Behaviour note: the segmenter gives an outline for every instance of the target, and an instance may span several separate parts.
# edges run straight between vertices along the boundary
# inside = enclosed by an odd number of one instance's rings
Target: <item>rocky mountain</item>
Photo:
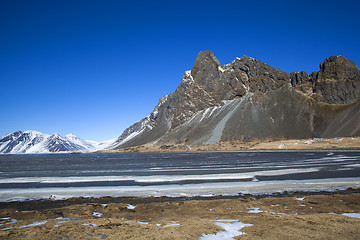
[[[181,82],[176,91],[166,96],[162,97],[152,113],[148,116],[126,129],[113,146],[117,148],[148,144],[155,145],[174,144],[197,145],[215,144],[221,141],[257,139],[300,138],[321,137],[332,137],[360,135],[360,71],[356,64],[342,56],[332,56],[320,64],[320,71],[309,74],[305,72],[298,72],[288,73],[272,67],[263,62],[246,56],[239,58],[228,64],[222,65],[211,51],[205,51],[199,53],[191,70],[185,72]]]
[[[65,136],[56,133],[52,135],[45,134],[35,131],[18,131],[0,138],[0,153],[10,154],[27,153],[58,153],[81,152],[89,152],[104,149],[109,146],[114,142],[111,141],[103,142],[99,143],[97,142],[84,140],[72,134],[69,134]]]

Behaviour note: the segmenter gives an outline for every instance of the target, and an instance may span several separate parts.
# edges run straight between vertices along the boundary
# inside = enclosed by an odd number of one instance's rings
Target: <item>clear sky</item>
[[[149,114],[162,96],[173,92],[178,86],[185,71],[191,69],[199,50],[212,50],[222,64],[228,64],[237,57],[245,55],[255,58],[288,72],[297,71],[318,71],[320,62],[333,55],[342,55],[360,65],[360,1],[275,1],[218,1],[201,1],[191,0],[172,1],[50,0],[0,0],[0,136],[19,130],[35,130],[49,134],[57,132],[61,134],[71,133],[88,140],[108,140],[119,136],[125,128]]]

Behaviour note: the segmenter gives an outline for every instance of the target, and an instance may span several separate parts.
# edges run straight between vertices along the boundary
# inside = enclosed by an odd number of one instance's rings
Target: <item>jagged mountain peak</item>
[[[221,65],[219,61],[215,55],[214,53],[209,50],[205,50],[200,52],[199,53],[196,58],[193,68],[195,70],[198,66],[205,65],[211,63],[209,64]]]
[[[341,55],[337,56],[332,56],[328,58],[320,64],[319,78],[322,79],[327,79],[325,78],[334,79],[358,79],[360,76],[360,72],[356,64],[352,61],[348,59]]]
[[[323,69],[322,65],[325,66],[330,63],[334,63],[337,65],[344,65],[344,67],[348,69],[357,70],[358,68],[356,64],[352,61],[348,59],[342,55],[337,55],[339,56],[332,56],[324,60],[320,65],[320,71]]]
[[[191,71],[191,75],[193,79],[196,79],[196,82],[202,85],[206,84],[207,82],[211,82],[215,79],[218,78],[217,70],[219,66],[221,66],[220,62],[219,61],[211,51],[207,50],[206,51],[200,52],[197,57]]]
[[[63,138],[63,136],[62,135],[58,133],[55,133],[50,136],[53,138]]]
[[[79,138],[77,136],[71,133],[64,135],[69,138]]]
[[[302,72],[288,73],[253,58],[245,56],[238,58],[226,65],[222,65],[211,51],[207,50],[199,53],[191,70],[186,71],[178,88],[159,103],[150,115],[126,129],[114,146],[122,147],[146,144],[187,144],[197,145],[215,143],[221,140],[234,140],[254,138],[277,138],[281,137],[301,138],[317,136],[339,136],[360,134],[360,118],[347,119],[358,111],[357,102],[360,97],[360,81],[356,65],[342,56],[331,57],[320,64],[320,71],[309,74]],[[336,74],[347,81],[334,79],[331,74]],[[337,126],[341,121],[342,127]]]
[[[18,131],[23,133],[36,134],[34,135],[38,134],[42,134],[43,133],[33,130],[24,130],[26,131],[21,132],[23,131]]]

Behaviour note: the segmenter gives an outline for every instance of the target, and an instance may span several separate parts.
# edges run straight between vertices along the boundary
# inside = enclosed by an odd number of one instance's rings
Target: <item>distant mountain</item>
[[[360,71],[356,64],[342,56],[332,56],[320,64],[320,71],[309,74],[302,72],[288,73],[272,67],[265,63],[246,56],[238,58],[226,65],[222,65],[211,51],[205,51],[199,53],[192,69],[185,72],[181,82],[175,92],[162,97],[152,113],[148,116],[126,129],[114,144],[114,148],[120,148],[145,144],[154,145],[173,144],[200,145],[215,144],[221,141],[257,139],[299,138],[322,137],[356,136],[360,135]]]
[[[45,134],[35,131],[18,131],[0,138],[0,153],[10,154],[29,153],[58,153],[81,152],[89,152],[106,149],[108,147],[113,143],[113,141],[101,142],[97,142],[84,140],[72,134],[70,134],[63,136],[56,133],[51,135]]]

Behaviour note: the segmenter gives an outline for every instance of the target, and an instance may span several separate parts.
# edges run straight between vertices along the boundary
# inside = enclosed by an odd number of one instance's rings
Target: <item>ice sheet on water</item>
[[[185,184],[164,184],[144,186],[102,186],[76,187],[28,188],[0,189],[0,201],[20,201],[28,199],[37,199],[48,198],[50,193],[64,199],[77,196],[88,197],[115,196],[113,197],[126,196],[145,197],[152,196],[156,197],[165,196],[169,196],[176,197],[180,196],[221,195],[238,195],[238,193],[263,194],[278,192],[280,188],[283,191],[329,191],[351,187],[355,188],[360,187],[360,177],[353,177],[349,178],[308,179],[302,180],[279,180],[254,182],[250,181],[240,183],[236,181],[227,182],[225,186],[222,182],[212,182]]]
[[[169,182],[177,181],[198,180],[207,180],[240,179],[251,179],[256,177],[254,176],[273,176],[291,174],[304,173],[315,172],[319,171],[319,168],[288,168],[290,169],[272,170],[257,171],[242,173],[223,173],[217,174],[175,175],[163,175],[141,176],[102,176],[62,177],[31,177],[9,178],[0,179],[0,183],[41,183],[45,184],[64,183],[72,183],[95,182],[101,182],[106,181],[110,182],[119,181],[132,181],[144,183]]]

